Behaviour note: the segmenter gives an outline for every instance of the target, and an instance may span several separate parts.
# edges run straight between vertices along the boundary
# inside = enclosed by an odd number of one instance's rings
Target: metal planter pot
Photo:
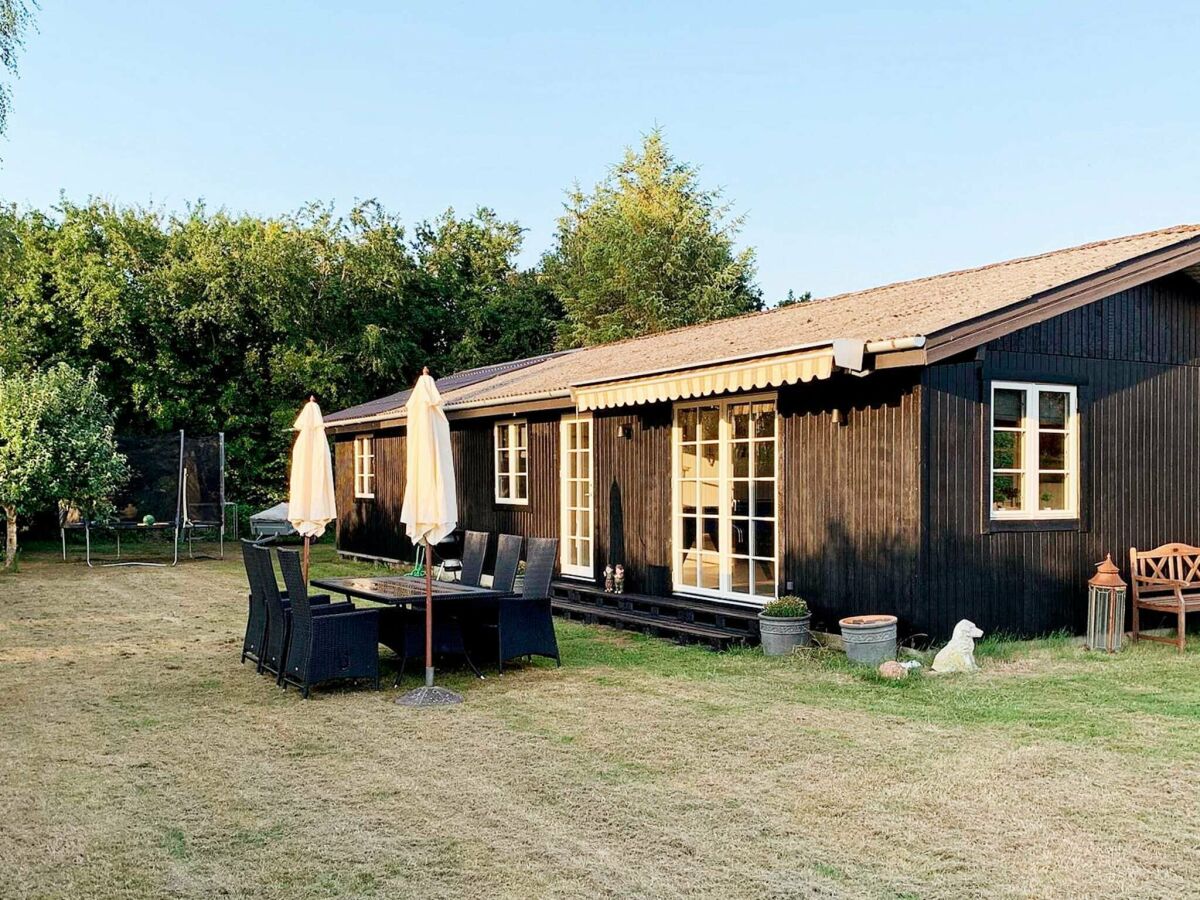
[[[863,615],[848,617],[840,620],[843,647],[849,659],[855,662],[875,666],[885,661],[895,659],[897,648],[897,617],[889,615]]]
[[[762,649],[766,656],[778,656],[789,655],[796,647],[809,647],[812,641],[810,629],[811,615],[798,618],[794,617],[777,617],[760,614],[758,618]]]

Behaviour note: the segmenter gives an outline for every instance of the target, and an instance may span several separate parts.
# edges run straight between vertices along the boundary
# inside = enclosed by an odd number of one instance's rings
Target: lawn
[[[0,897],[506,897],[642,896],[765,897],[1173,896],[1191,892],[1200,879],[1200,646],[1182,658],[1164,646],[1142,646],[1113,658],[1085,653],[1066,639],[1024,644],[988,643],[982,675],[884,682],[829,655],[770,661],[754,650],[719,654],[595,627],[559,623],[564,668],[534,664],[481,682],[455,674],[448,681],[467,696],[460,707],[418,711],[394,705],[399,689],[324,689],[307,702],[238,662],[246,606],[240,561],[187,562],[174,569],[90,569],[46,555],[26,557],[18,574],[0,577]],[[314,575],[365,570],[319,549]]]

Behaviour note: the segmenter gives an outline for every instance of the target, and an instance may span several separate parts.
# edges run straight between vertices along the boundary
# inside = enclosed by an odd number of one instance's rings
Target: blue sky
[[[846,4],[661,2],[655,3],[191,2],[43,2],[23,57],[8,134],[0,144],[0,199],[42,206],[92,195],[177,209],[198,198],[233,211],[278,214],[315,199],[347,205],[374,196],[411,223],[451,206],[462,212],[484,203],[527,227],[525,259],[531,263],[548,247],[565,189],[576,179],[588,186],[657,123],[677,155],[700,166],[705,184],[722,187],[746,220],[742,241],[758,250],[759,281],[772,301],[792,288],[824,295],[1200,218],[1200,121],[1197,110],[1200,10],[1195,4],[979,3]]]

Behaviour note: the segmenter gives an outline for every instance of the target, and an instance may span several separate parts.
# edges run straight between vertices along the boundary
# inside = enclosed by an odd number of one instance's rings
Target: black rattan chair
[[[502,672],[505,660],[523,656],[538,655],[554,659],[561,666],[561,659],[556,639],[551,608],[550,589],[559,540],[552,538],[530,538],[527,542],[526,568],[522,596],[498,600],[497,631],[498,667]]]
[[[249,584],[248,601],[248,617],[241,657],[242,664],[249,658],[255,663],[257,671],[261,671],[267,630],[268,618],[266,600],[260,585],[259,565],[253,552],[255,548],[252,542],[242,540],[243,559]]]
[[[517,535],[501,534],[499,537],[493,579],[493,588],[506,593],[512,592],[518,570],[523,539]]]
[[[487,532],[466,531],[461,565],[460,582],[465,585],[472,586],[479,586],[487,550],[488,536]]]
[[[291,603],[291,625],[282,682],[285,688],[288,683],[296,685],[307,699],[313,685],[336,679],[366,678],[371,680],[375,688],[379,687],[378,649],[379,637],[379,610],[371,609],[315,614],[309,603],[299,552],[279,549],[277,553]]]
[[[262,650],[258,662],[258,672],[265,671],[275,675],[278,682],[282,683],[282,672],[290,634],[291,609],[287,593],[280,591],[269,549],[244,541],[243,554],[246,561],[252,595],[256,592],[261,596],[266,615],[266,629],[261,644]],[[308,605],[319,614],[354,611],[351,603],[331,603],[329,594],[307,596]]]

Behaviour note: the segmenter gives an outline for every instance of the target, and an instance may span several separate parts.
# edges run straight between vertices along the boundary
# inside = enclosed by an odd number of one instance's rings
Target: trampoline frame
[[[146,525],[141,523],[116,521],[95,522],[85,519],[78,523],[60,523],[60,533],[63,561],[68,560],[66,535],[68,530],[83,531],[85,538],[85,561],[89,567],[96,568],[92,558],[91,535],[93,530],[114,532],[116,539],[116,561],[98,562],[99,567],[175,567],[179,564],[180,537],[187,539],[189,559],[196,559],[193,544],[196,530],[218,528],[219,558],[224,560],[224,540],[226,521],[225,468],[225,445],[223,432],[217,432],[219,456],[219,498],[220,521],[195,523],[186,515],[186,471],[185,462],[186,436],[182,428],[179,432],[179,449],[176,488],[176,511],[174,521]],[[173,553],[171,563],[136,560],[121,561],[121,532],[128,531],[160,532],[173,529]],[[202,555],[198,558],[215,558]]]

